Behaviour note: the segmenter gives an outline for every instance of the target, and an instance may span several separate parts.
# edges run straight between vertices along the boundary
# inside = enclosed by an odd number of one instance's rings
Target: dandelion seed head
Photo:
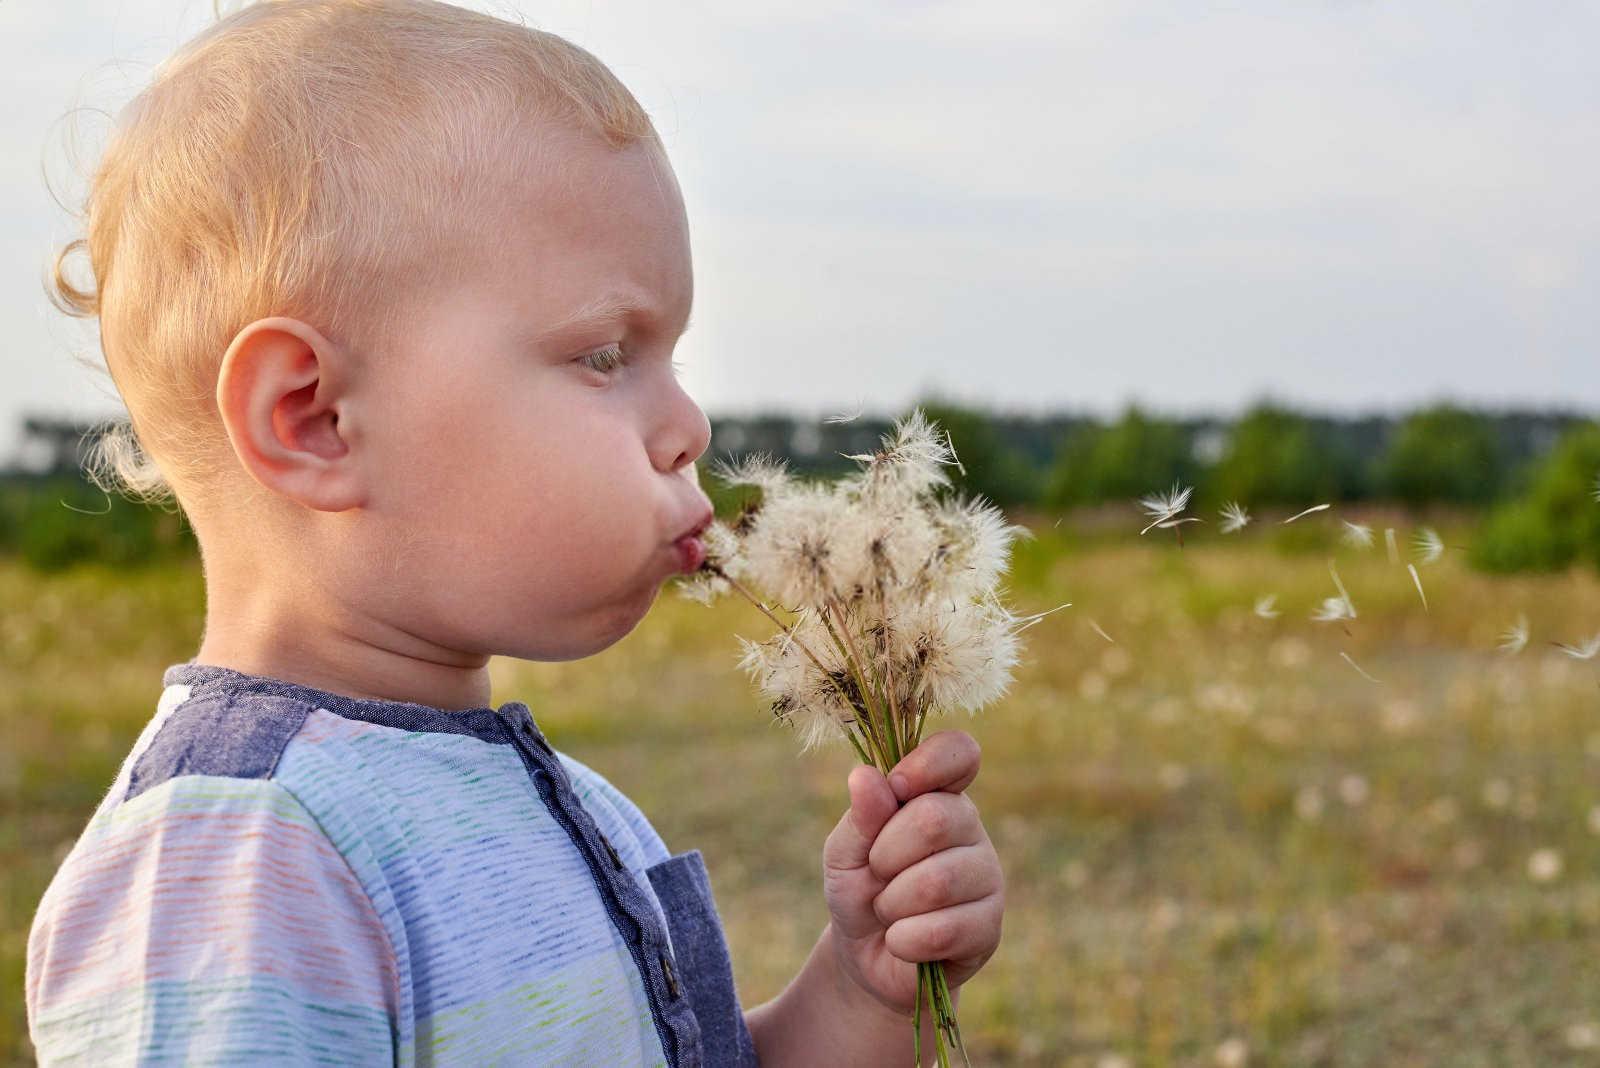
[[[960,599],[977,599],[990,595],[1009,566],[1012,542],[1018,537],[1031,535],[1027,528],[1009,524],[1003,512],[977,497],[968,500],[948,499],[935,505],[930,516],[934,529],[948,548],[939,564],[946,574],[938,592]]]
[[[785,606],[796,607],[824,603],[840,591],[841,578],[834,552],[847,513],[840,509],[830,487],[805,486],[791,489],[765,503],[744,539],[743,546],[748,576]]]
[[[893,429],[881,438],[882,448],[875,453],[849,456],[866,466],[854,479],[868,496],[907,500],[916,498],[952,482],[942,467],[958,464],[947,435],[940,432],[919,407],[897,423]]]
[[[779,495],[792,487],[794,483],[784,460],[776,459],[765,453],[755,453],[738,460],[719,459],[712,466],[712,474],[728,487],[752,486],[761,490],[764,499]]]
[[[1018,661],[1020,643],[1015,633],[1016,618],[995,601],[967,603],[930,598],[908,611],[898,622],[908,636],[912,652],[903,675],[919,679],[914,696],[920,706],[943,712],[962,710],[973,712],[1004,695],[1011,681],[1011,669]]]

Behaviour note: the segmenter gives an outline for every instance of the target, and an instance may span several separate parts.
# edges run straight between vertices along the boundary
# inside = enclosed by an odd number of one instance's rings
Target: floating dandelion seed
[[[854,412],[834,414],[823,419],[824,424],[843,424],[851,422],[859,418],[863,412],[863,403],[858,399]]]
[[[1182,487],[1179,483],[1175,482],[1171,491],[1165,494],[1156,494],[1140,499],[1138,503],[1154,521],[1141,531],[1141,535],[1175,518],[1185,510],[1193,490],[1192,487]]]
[[[1385,540],[1388,558],[1391,565],[1397,565],[1399,561],[1399,556],[1394,528],[1385,528]]]
[[[1220,528],[1221,534],[1230,534],[1242,529],[1251,522],[1251,517],[1246,509],[1238,502],[1231,502],[1224,506],[1221,512],[1224,521]]]
[[[1433,564],[1439,560],[1443,553],[1445,546],[1439,534],[1432,527],[1423,527],[1413,537],[1413,549],[1419,561],[1425,565]]]
[[[1600,634],[1596,634],[1593,638],[1581,645],[1572,645],[1552,641],[1552,645],[1570,657],[1581,660],[1592,660],[1600,653]]]
[[[1175,529],[1179,546],[1183,547],[1182,525],[1189,523],[1204,522],[1200,517],[1181,517],[1156,524],[1157,529]]]
[[[1356,618],[1357,614],[1349,595],[1341,580],[1332,560],[1329,560],[1329,568],[1331,577],[1339,592],[1345,606],[1348,618]]]
[[[1116,644],[1114,639],[1105,632],[1096,621],[1088,618],[1088,622],[1094,632],[1109,643]]]
[[[1255,603],[1254,614],[1263,619],[1271,619],[1278,618],[1282,613],[1274,607],[1277,598],[1277,594],[1269,594],[1258,598]]]
[[[1342,538],[1345,543],[1357,548],[1370,548],[1374,542],[1373,530],[1370,526],[1359,524],[1347,520],[1342,521],[1344,528]]]
[[[1324,598],[1321,607],[1310,617],[1317,622],[1338,622],[1344,620],[1357,618],[1357,613],[1345,587],[1340,579],[1332,559],[1329,563],[1330,574],[1339,592],[1339,597]]]
[[[1515,623],[1500,635],[1498,647],[1500,651],[1513,655],[1521,653],[1528,643],[1529,637],[1529,624],[1525,614],[1519,614]]]
[[[1414,564],[1407,563],[1407,568],[1413,580],[1422,602],[1425,612],[1429,611],[1427,599],[1418,573]]]
[[[1364,670],[1346,653],[1341,651],[1340,656],[1358,673],[1369,681],[1381,685],[1378,680],[1369,674]]]
[[[1346,619],[1355,618],[1353,610],[1345,599],[1341,597],[1328,597],[1323,600],[1321,607],[1312,614],[1312,620],[1318,622],[1335,622]]]
[[[1332,506],[1328,503],[1324,503],[1309,508],[1283,521],[1283,524],[1291,523],[1307,515],[1326,510]]]

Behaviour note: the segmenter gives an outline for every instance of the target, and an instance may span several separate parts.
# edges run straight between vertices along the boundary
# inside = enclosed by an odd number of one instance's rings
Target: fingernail
[[[898,772],[894,772],[889,777],[889,782],[892,789],[898,798],[903,798],[909,793],[909,783],[906,777],[902,774]]]

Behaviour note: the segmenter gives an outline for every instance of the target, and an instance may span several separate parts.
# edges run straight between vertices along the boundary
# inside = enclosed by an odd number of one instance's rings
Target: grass
[[[1007,698],[975,718],[930,725],[969,729],[984,746],[984,770],[972,789],[1009,880],[1005,936],[999,953],[962,994],[961,1022],[976,1063],[1007,1065],[1540,1065],[1594,1063],[1600,1026],[1600,668],[1559,655],[1546,641],[1580,641],[1600,628],[1600,581],[1591,573],[1496,579],[1462,569],[1459,551],[1420,571],[1432,611],[1425,613],[1405,569],[1309,533],[1254,528],[1229,539],[1194,534],[1181,552],[1170,539],[1107,535],[1037,522],[1038,537],[1019,544],[1011,602],[1020,613],[1075,602],[1027,631],[1025,661]],[[737,668],[735,633],[766,634],[756,613],[733,600],[706,609],[668,590],[635,633],[597,657],[558,665],[495,660],[495,701],[525,699],[555,744],[603,772],[649,813],[671,848],[705,852],[746,1006],[774,996],[795,972],[826,920],[819,879],[821,841],[845,809],[849,748],[800,757],[792,734],[768,716]],[[46,577],[0,561],[0,877],[0,1058],[27,1059],[21,988],[27,926],[38,897],[155,704],[161,669],[197,648],[204,591],[192,565],[133,572],[88,567]],[[1326,556],[1334,555],[1360,616],[1344,629],[1307,618],[1332,588]],[[1520,611],[1528,614],[1534,639],[1519,657],[1494,652],[1496,637]],[[1542,849],[1560,857],[1560,874],[1541,882],[1529,864]],[[1255,597],[1275,591],[1282,618],[1256,618]]]

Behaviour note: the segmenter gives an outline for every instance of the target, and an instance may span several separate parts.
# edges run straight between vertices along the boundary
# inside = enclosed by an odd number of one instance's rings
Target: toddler
[[[998,947],[1004,898],[1001,866],[966,790],[979,768],[976,742],[958,730],[932,735],[888,777],[862,766],[847,779],[850,805],[821,849],[828,922],[800,972],[772,1002],[742,1010],[701,853],[670,850],[639,809],[601,775],[554,748],[522,702],[490,705],[489,657],[568,661],[604,650],[635,628],[670,575],[698,567],[711,507],[693,475],[710,430],[670,359],[691,314],[691,256],[683,201],[652,122],[604,64],[559,37],[429,0],[267,0],[226,16],[179,51],[121,115],[89,188],[84,234],[56,264],[55,297],[70,312],[98,317],[105,360],[132,419],[124,436],[103,439],[102,468],[145,497],[175,496],[198,536],[208,593],[204,637],[194,659],[167,667],[154,715],[38,906],[29,941],[26,993],[31,1035],[41,1062],[909,1065],[917,961],[944,960],[952,989],[971,977]],[[70,282],[63,264],[84,252],[93,284]]]

